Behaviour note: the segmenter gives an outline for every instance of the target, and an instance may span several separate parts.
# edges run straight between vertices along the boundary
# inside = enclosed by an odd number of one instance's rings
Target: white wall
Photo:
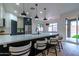
[[[5,11],[2,4],[0,4],[0,26],[3,26],[3,20],[5,13]],[[4,28],[4,27],[0,27],[0,31],[5,29]]]
[[[3,23],[2,18],[5,18],[5,27],[0,27],[0,31],[3,30],[6,32],[4,33],[9,33],[10,35],[11,31],[11,20],[13,20],[17,21],[17,17],[14,15],[8,12],[7,12],[2,4],[0,4],[0,22]]]
[[[58,22],[58,33],[62,36],[63,36],[64,41],[66,38],[66,30],[65,19],[61,17],[60,18]]]
[[[1,3],[0,5],[0,26],[3,26],[3,20],[2,22],[3,14],[3,8]]]
[[[17,17],[14,15],[10,13],[6,12],[5,15],[5,25],[6,23],[5,28],[5,32],[10,34],[11,32],[11,20],[13,20],[17,21]]]
[[[75,10],[70,11],[63,14],[61,14],[62,19],[63,18],[68,17],[70,18],[79,17],[79,9],[75,9]]]

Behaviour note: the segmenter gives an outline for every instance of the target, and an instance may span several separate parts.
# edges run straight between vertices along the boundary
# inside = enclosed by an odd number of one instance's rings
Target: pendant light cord
[[[23,12],[24,10],[24,2],[23,4]]]
[[[35,4],[36,8],[36,16],[38,11],[37,10],[37,8],[38,4]]]
[[[46,18],[46,8],[44,8],[44,18]]]

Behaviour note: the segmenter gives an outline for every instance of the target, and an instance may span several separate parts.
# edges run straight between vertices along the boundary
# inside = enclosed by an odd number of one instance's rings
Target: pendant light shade
[[[39,18],[37,14],[37,8],[38,4],[35,4],[36,8],[36,16],[33,18],[38,19]]]
[[[43,20],[47,20],[46,16]]]
[[[23,5],[23,13],[22,11],[21,15],[26,16],[26,14],[24,8],[24,3]]]
[[[26,14],[24,10],[21,14],[22,15],[26,16]]]
[[[39,18],[36,14],[35,18]]]
[[[47,20],[46,15],[46,8],[44,8],[44,19],[42,20]]]

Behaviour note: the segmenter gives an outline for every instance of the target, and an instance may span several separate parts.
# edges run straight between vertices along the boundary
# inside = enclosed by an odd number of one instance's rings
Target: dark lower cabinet
[[[8,47],[3,47],[3,45],[1,45],[0,48],[0,56],[9,56],[10,55],[9,52],[9,47],[7,46]]]
[[[11,20],[11,35],[16,35],[17,33],[17,21]]]
[[[3,18],[3,27],[5,27],[5,18]]]

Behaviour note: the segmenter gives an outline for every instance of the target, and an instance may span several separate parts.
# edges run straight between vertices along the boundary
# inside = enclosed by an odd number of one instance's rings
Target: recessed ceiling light
[[[29,12],[26,12],[26,14],[29,14]]]
[[[16,5],[19,5],[19,3],[16,3]]]
[[[40,11],[41,14],[44,12]]]
[[[15,13],[17,13],[16,9],[14,12]]]

